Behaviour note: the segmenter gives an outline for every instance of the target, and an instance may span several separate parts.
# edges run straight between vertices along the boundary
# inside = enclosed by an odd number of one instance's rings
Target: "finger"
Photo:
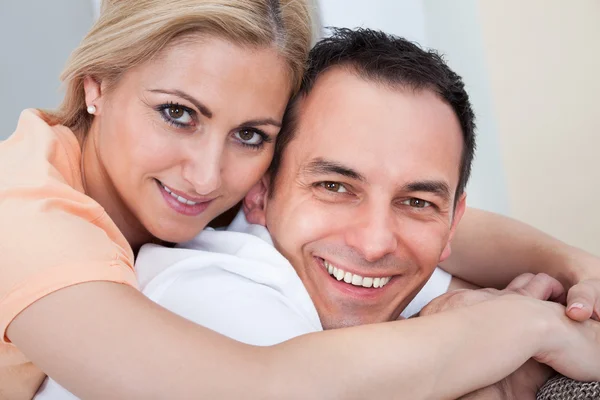
[[[576,321],[583,321],[589,319],[594,312],[595,296],[594,286],[583,282],[578,284],[577,284],[570,289],[567,295],[567,316]]]
[[[554,278],[544,273],[534,275],[522,288],[515,290],[519,293],[541,300],[547,300],[558,301],[562,299],[564,302],[564,296],[565,292],[564,288],[560,282]]]
[[[591,318],[596,321],[600,321],[600,286],[597,286],[593,288],[594,292],[595,301]],[[596,285],[600,285],[600,282],[596,281]]]
[[[592,319],[600,322],[600,306],[597,306],[594,310],[593,314],[592,315]]]
[[[535,275],[536,274],[530,273],[525,273],[518,276],[509,283],[506,288],[507,290],[511,290],[515,291],[522,288],[526,285],[531,281]]]

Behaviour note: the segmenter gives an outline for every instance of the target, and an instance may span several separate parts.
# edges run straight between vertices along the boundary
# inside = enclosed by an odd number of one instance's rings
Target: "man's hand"
[[[433,300],[420,311],[420,316],[435,314],[443,311],[461,307],[465,307],[503,295],[517,294],[535,298],[541,300],[549,300],[564,303],[565,290],[559,281],[545,274],[523,274],[515,278],[505,289],[501,290],[489,288],[475,290],[461,289],[449,292]]]
[[[549,367],[530,359],[525,364],[512,374],[498,383],[481,389],[461,397],[460,400],[536,400],[537,394],[539,390],[545,383],[548,379],[554,375],[554,371]]]

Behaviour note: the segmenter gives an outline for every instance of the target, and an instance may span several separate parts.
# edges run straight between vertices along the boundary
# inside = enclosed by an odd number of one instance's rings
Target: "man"
[[[145,294],[163,306],[191,320],[248,344],[271,345],[313,331],[396,320],[420,291],[426,302],[447,290],[449,278],[440,271],[430,279],[430,295],[421,291],[436,269],[436,265],[450,256],[450,244],[466,205],[465,190],[474,149],[473,115],[460,78],[447,68],[439,56],[424,51],[408,42],[368,30],[341,30],[315,47],[302,91],[290,106],[270,173],[245,198],[243,210],[227,231],[207,231],[177,250],[148,245],[140,253],[137,265],[140,283]],[[482,348],[478,342],[459,344],[463,337],[451,334],[454,324],[470,320],[470,308],[460,315],[452,314],[439,329],[439,337],[404,337],[410,343],[444,343],[440,348],[456,347],[457,355],[467,361]],[[510,368],[489,374],[497,379],[466,373],[459,376],[475,389],[503,378],[536,353],[523,352],[519,336],[511,344],[521,361]],[[578,378],[594,378],[594,363],[575,368],[558,356],[544,361]],[[547,294],[533,294],[537,297],[558,297],[561,293],[557,282],[542,277]],[[458,382],[459,388],[442,385],[435,394],[447,396],[468,393]],[[597,351],[600,344],[591,342],[571,354],[586,355],[582,349]],[[522,333],[523,341],[538,340],[527,328]],[[497,340],[491,332],[481,331],[482,340]],[[449,366],[441,352],[435,352],[440,363]],[[514,330],[522,329],[515,311]],[[489,315],[490,322],[502,316]],[[598,329],[589,322],[584,328]],[[50,394],[51,384],[41,395]],[[335,371],[319,371],[334,376]]]

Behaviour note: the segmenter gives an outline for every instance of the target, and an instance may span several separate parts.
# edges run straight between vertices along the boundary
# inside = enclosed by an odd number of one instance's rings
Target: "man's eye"
[[[430,202],[417,198],[409,198],[411,199],[404,200],[401,204],[407,205],[414,208],[424,208],[428,207],[432,205]]]
[[[337,193],[343,193],[347,192],[347,190],[343,184],[337,182],[333,182],[327,181],[329,182],[323,182],[319,184],[320,186],[329,191]]]

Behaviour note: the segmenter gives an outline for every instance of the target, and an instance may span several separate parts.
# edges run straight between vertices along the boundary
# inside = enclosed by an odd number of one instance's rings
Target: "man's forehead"
[[[351,68],[342,66],[333,68],[323,73],[318,77],[309,93],[299,98],[296,108],[297,127],[306,129],[302,134],[318,134],[320,138],[328,138],[321,130],[314,131],[310,128],[319,126],[344,128],[361,127],[366,124],[373,128],[379,128],[385,131],[400,127],[400,123],[408,120],[413,120],[425,113],[451,123],[444,131],[461,129],[454,111],[434,90],[427,88],[416,89],[410,85],[388,84],[363,76]],[[410,115],[415,111],[420,115]],[[404,117],[404,121],[398,119]]]
[[[451,183],[458,182],[458,173],[463,146],[461,128],[453,110],[434,93],[426,90],[417,91],[390,87],[369,81],[348,70],[338,68],[323,74],[316,82],[311,92],[298,102],[295,138],[290,144],[286,157],[293,158],[297,167],[309,164],[320,158],[327,159],[350,167],[361,174],[382,169],[387,170],[401,170],[413,174],[429,171],[434,175],[452,175]]]

